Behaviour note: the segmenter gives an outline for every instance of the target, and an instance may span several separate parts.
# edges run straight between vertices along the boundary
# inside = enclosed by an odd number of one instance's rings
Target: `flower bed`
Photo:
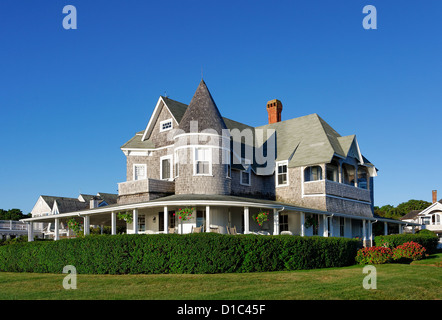
[[[356,257],[356,262],[360,264],[381,264],[391,262],[393,259],[393,252],[390,248],[382,247],[369,247],[367,248],[363,248],[358,251]]]
[[[381,247],[377,246],[373,247],[365,248],[358,250],[356,257],[356,262],[360,264],[380,264],[392,262],[404,263],[408,263],[412,261],[419,260],[426,258],[426,249],[421,245],[417,243],[413,242],[407,242],[392,249],[385,246]]]
[[[408,242],[403,244],[396,247],[393,251],[393,259],[398,262],[409,262],[423,259],[427,256],[426,253],[426,249],[421,245],[417,243],[413,242]]]

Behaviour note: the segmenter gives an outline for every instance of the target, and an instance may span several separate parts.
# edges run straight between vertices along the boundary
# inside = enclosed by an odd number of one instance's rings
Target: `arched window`
[[[319,166],[314,166],[310,167],[307,167],[304,172],[304,181],[308,182],[309,181],[313,181],[322,180],[322,168]]]
[[[349,185],[355,185],[355,167],[347,164],[343,164],[342,167],[343,179],[343,183]]]
[[[367,189],[368,187],[368,178],[367,169],[364,167],[360,166],[359,168],[358,166],[358,187],[363,189]]]

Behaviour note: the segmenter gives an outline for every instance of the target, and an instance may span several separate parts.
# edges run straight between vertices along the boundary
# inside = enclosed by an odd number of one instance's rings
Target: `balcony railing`
[[[10,220],[0,220],[0,230],[19,231],[23,231],[27,230],[27,224],[23,222]]]
[[[304,194],[307,195],[323,194],[333,196],[355,200],[370,202],[371,200],[370,191],[366,189],[356,187],[328,180],[320,180],[314,181],[304,182]]]
[[[175,183],[172,181],[153,179],[147,178],[149,179],[138,180],[123,182],[118,184],[118,191],[120,196],[126,195],[130,195],[144,193],[174,193],[175,189]]]

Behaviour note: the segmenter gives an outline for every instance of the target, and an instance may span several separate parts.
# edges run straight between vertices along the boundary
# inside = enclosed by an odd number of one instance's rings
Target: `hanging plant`
[[[318,221],[313,217],[315,216],[310,216],[306,218],[304,224],[305,227],[308,228],[312,227],[312,226],[316,228],[318,225]]]
[[[264,222],[268,221],[269,219],[269,213],[268,211],[260,210],[258,213],[252,216],[253,220],[257,222],[259,226],[262,226]]]
[[[133,222],[133,217],[132,213],[124,212],[119,212],[118,215],[117,214],[119,220],[123,220],[130,224]]]
[[[191,208],[188,207],[180,209],[176,212],[177,217],[178,216],[179,221],[186,221],[191,219],[192,217],[192,213],[194,212],[194,208]]]
[[[71,230],[72,230],[75,236],[77,236],[77,237],[82,235],[82,224],[79,222],[78,222],[73,218],[68,221],[67,222],[67,227]]]

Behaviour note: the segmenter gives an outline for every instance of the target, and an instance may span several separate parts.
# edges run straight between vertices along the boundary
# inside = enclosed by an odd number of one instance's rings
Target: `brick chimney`
[[[432,193],[432,203],[436,203],[437,201],[437,190],[433,190]]]
[[[277,100],[278,99],[274,99],[267,102],[267,107],[269,123],[270,124],[278,122],[282,121],[281,120],[282,105],[281,101]]]

